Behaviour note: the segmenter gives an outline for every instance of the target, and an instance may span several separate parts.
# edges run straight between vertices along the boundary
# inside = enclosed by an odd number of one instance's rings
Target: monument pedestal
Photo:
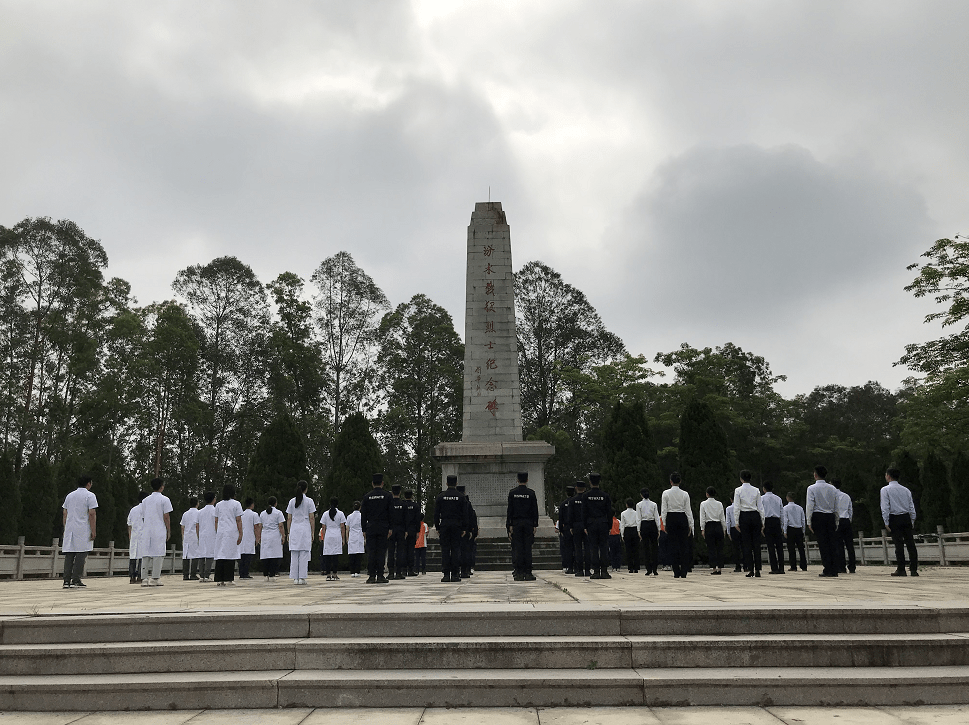
[[[456,475],[460,485],[466,486],[466,493],[477,513],[480,539],[503,539],[508,537],[505,527],[507,499],[509,491],[517,486],[517,474],[524,471],[529,474],[529,487],[536,492],[540,515],[536,538],[553,538],[557,536],[552,521],[545,512],[544,464],[554,453],[554,446],[542,441],[509,441],[505,442],[445,442],[434,447],[433,456],[442,467],[442,486],[448,475]]]

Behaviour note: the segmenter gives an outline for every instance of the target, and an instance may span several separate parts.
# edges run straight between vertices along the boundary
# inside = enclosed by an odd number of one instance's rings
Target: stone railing
[[[944,566],[969,563],[969,533],[945,533],[940,525],[935,534],[914,534],[920,563],[932,563]],[[878,537],[865,537],[863,531],[858,531],[854,540],[856,557],[858,564],[871,564],[890,565],[896,563],[894,543],[889,533],[884,528]],[[820,562],[820,557],[816,541],[807,543],[809,561]]]
[[[0,546],[0,577],[19,580],[29,578],[59,578],[63,576],[64,559],[59,540],[54,538],[51,546],[37,546],[25,545],[24,537],[20,537],[16,545]],[[89,552],[85,562],[85,575],[127,576],[129,564],[129,550],[125,548],[116,548],[112,541],[107,548],[96,548]],[[174,573],[181,570],[181,552],[173,546],[168,549],[162,570]]]

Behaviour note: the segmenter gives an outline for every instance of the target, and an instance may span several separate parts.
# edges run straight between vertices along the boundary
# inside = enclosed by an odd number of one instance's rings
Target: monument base
[[[505,526],[507,496],[509,491],[517,486],[517,473],[526,471],[529,476],[528,486],[536,492],[539,506],[539,526],[535,538],[557,538],[552,521],[545,510],[544,464],[554,453],[554,446],[544,441],[509,441],[505,442],[447,442],[436,445],[432,455],[442,467],[442,490],[446,485],[447,475],[457,475],[459,485],[463,485],[478,517],[479,539],[507,539]]]

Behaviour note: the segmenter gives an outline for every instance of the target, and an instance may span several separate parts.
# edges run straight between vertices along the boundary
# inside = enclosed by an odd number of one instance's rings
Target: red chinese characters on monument
[[[494,296],[496,293],[496,291],[494,283],[490,281],[486,283],[485,290],[486,295]]]
[[[483,255],[486,257],[490,257],[496,249],[492,245],[487,245],[483,247]]]
[[[487,403],[486,408],[495,418],[498,410],[498,404],[496,398]]]

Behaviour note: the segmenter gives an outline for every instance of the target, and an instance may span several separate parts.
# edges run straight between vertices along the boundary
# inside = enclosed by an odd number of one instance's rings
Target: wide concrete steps
[[[499,539],[491,539],[487,540],[479,539],[477,543],[476,569],[482,571],[510,570],[512,565],[511,546],[509,540]],[[561,569],[561,558],[558,541],[536,540],[532,550],[533,570],[552,570]],[[428,543],[427,556],[428,571],[440,571],[441,563],[441,555],[439,542],[432,541]]]

